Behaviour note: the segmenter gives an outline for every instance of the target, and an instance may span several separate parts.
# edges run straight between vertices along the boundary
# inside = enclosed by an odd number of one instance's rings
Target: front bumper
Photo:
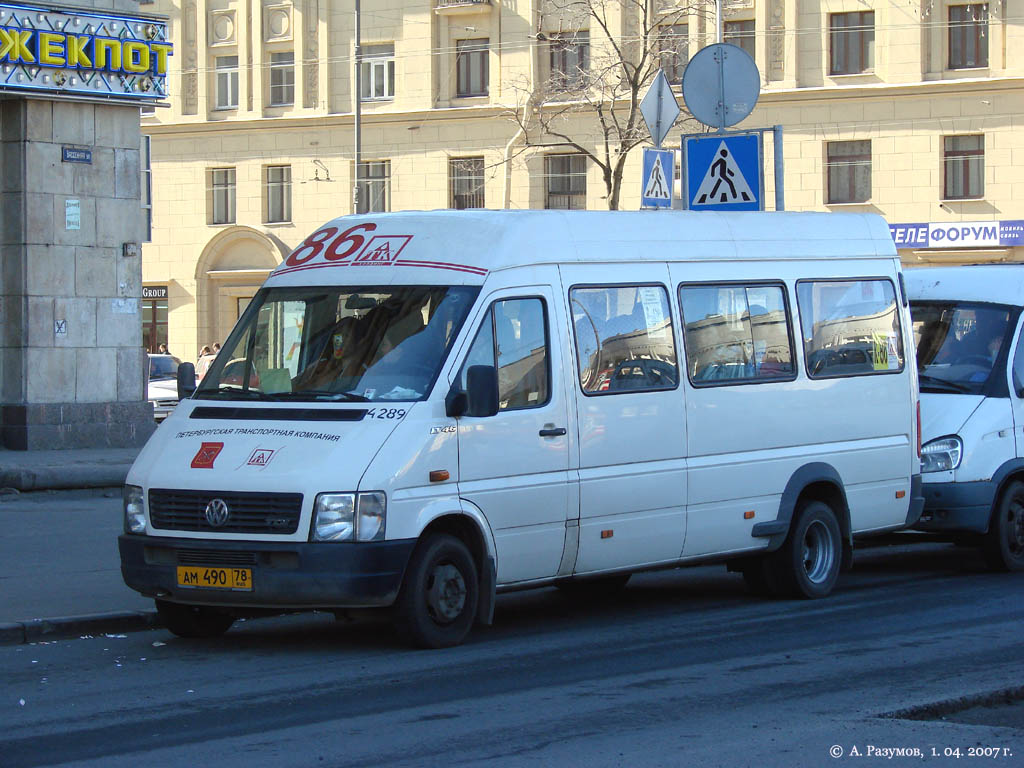
[[[124,581],[128,586],[146,596],[187,604],[280,609],[347,608],[391,605],[397,597],[404,571],[416,543],[415,539],[377,542],[293,543],[188,539],[122,534],[118,540]],[[252,591],[182,587],[177,584],[178,565],[202,566],[252,569]]]
[[[984,533],[988,530],[992,507],[997,490],[997,484],[991,481],[977,481],[979,482],[922,483],[925,502],[924,513],[913,528],[924,531],[939,531]]]

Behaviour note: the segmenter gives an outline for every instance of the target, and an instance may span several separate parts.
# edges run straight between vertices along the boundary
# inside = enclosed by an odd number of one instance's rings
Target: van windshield
[[[478,287],[413,286],[367,286],[355,287],[263,288],[247,309],[195,393],[197,398],[238,400],[379,401],[420,400],[426,397],[478,292]]]
[[[1014,309],[1004,305],[958,302],[918,302],[911,302],[911,308],[921,391],[926,392],[983,394],[991,378],[1005,375],[1006,354],[1002,354],[1014,326],[1010,321],[1016,314]]]

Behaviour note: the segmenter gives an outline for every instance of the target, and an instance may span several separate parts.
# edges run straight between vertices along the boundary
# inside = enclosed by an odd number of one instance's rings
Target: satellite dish
[[[747,52],[732,44],[718,43],[702,48],[689,62],[684,72],[682,83],[682,92],[686,106],[693,116],[702,123],[720,130],[739,123],[752,112],[759,96],[761,81],[756,64]]]

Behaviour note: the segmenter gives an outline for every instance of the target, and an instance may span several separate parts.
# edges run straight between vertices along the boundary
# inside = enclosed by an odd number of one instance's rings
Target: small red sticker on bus
[[[191,468],[213,468],[214,462],[224,446],[224,442],[203,442],[199,450],[191,462]]]

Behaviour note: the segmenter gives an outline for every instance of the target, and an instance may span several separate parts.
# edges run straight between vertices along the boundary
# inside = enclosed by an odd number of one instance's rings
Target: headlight
[[[317,495],[314,506],[312,541],[345,541],[353,539],[354,519],[355,495],[351,493],[327,493]]]
[[[314,541],[376,541],[384,539],[386,519],[386,495],[382,492],[354,493],[324,493],[317,496],[314,505],[312,534],[310,538]]]
[[[143,491],[141,487],[130,485],[125,485],[123,491],[124,515],[124,525],[126,533],[140,534],[145,532],[146,526]]]
[[[962,456],[963,444],[959,437],[945,437],[930,441],[922,446],[921,455],[923,473],[947,471],[956,469],[960,464]]]
[[[358,494],[357,513],[357,541],[375,541],[384,539],[386,518],[386,495],[382,492],[373,492]]]

